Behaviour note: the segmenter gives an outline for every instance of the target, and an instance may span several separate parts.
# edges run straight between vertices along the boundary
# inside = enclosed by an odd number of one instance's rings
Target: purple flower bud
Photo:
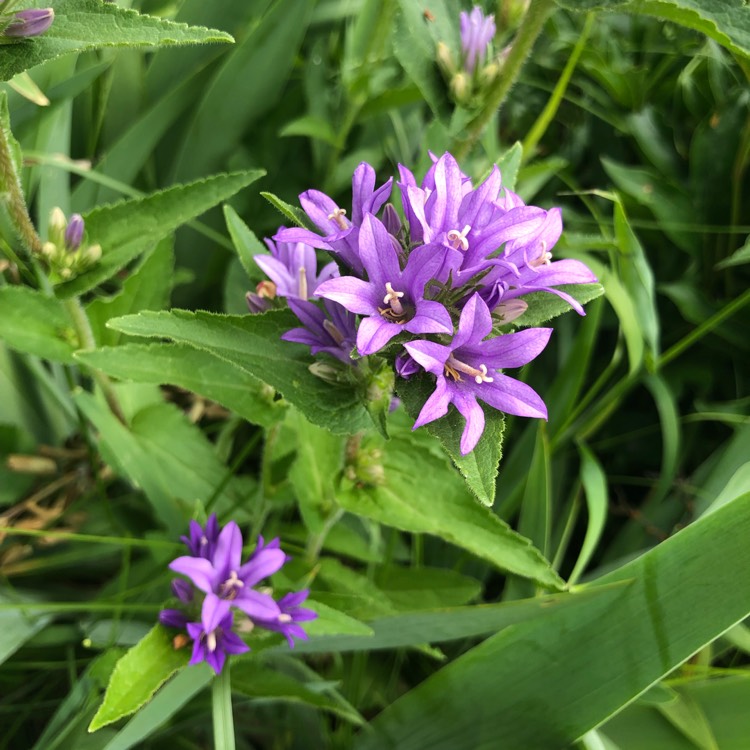
[[[383,212],[383,222],[389,234],[397,237],[401,229],[401,221],[392,203],[387,203]]]
[[[164,609],[159,614],[159,622],[164,626],[173,628],[184,629],[188,622],[187,616],[179,610],[173,609]]]
[[[171,584],[171,587],[174,594],[182,603],[190,603],[193,598],[193,587],[186,581],[182,579],[174,579]]]
[[[247,292],[245,296],[246,302],[250,313],[257,314],[263,313],[269,310],[271,306],[267,298],[264,298],[257,294],[252,292]]]
[[[6,37],[28,37],[39,36],[49,29],[54,19],[54,11],[51,7],[42,9],[34,9],[24,10],[16,13],[14,19],[3,32]]]
[[[83,237],[84,229],[84,221],[80,214],[73,214],[68,223],[64,236],[66,249],[73,252],[79,248]]]
[[[408,352],[404,351],[397,356],[395,360],[395,369],[397,374],[402,378],[407,380],[421,369],[417,362],[412,358]]]

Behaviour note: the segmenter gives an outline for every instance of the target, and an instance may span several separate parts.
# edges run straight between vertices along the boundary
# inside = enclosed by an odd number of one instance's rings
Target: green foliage
[[[55,19],[50,29],[42,36],[11,46],[5,46],[0,64],[0,80],[7,81],[17,74],[41,63],[69,53],[79,53],[103,47],[128,47],[233,42],[231,35],[213,29],[194,27],[140,14],[93,0],[61,0],[55,4]],[[44,7],[44,3],[37,1],[34,7]]]

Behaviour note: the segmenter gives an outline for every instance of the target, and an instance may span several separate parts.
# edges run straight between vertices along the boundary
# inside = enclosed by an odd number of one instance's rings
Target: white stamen
[[[547,252],[547,244],[545,240],[542,240],[541,245],[541,253],[536,259],[529,261],[528,265],[533,268],[537,268],[542,265],[550,265],[552,256],[551,252]]]
[[[306,273],[306,269],[301,265],[298,272],[299,294],[301,299],[308,299],[308,289]]]
[[[385,296],[383,300],[383,304],[389,304],[392,311],[397,315],[402,315],[404,311],[399,299],[404,296],[404,292],[398,292],[393,289],[391,282],[386,282],[385,286],[387,294]]]
[[[466,236],[471,230],[471,225],[466,225],[461,232],[455,229],[450,230],[447,234],[447,239],[456,250],[460,246],[465,253],[469,247],[469,243]]]
[[[281,623],[287,623],[292,622],[292,616],[286,613],[283,613],[278,616],[278,622]]]
[[[481,384],[483,382],[492,382],[495,380],[491,377],[487,377],[487,368],[484,364],[480,364],[479,369],[481,374],[477,374],[474,379],[477,384]]]
[[[209,652],[212,653],[216,650],[217,644],[215,631],[212,631],[208,633],[207,632],[206,637],[207,647]]]
[[[328,219],[333,221],[343,230],[347,229],[348,227],[343,217],[346,215],[346,210],[342,208],[336,208],[332,213],[328,215]]]
[[[337,345],[341,345],[345,339],[344,335],[341,332],[335,325],[334,323],[327,319],[323,321],[323,327],[329,335],[330,335]]]
[[[459,371],[472,376],[477,384],[481,384],[485,382],[493,382],[494,378],[487,376],[488,370],[485,364],[480,364],[478,368],[473,367],[457,359],[450,355],[447,360],[444,366],[447,374],[454,378],[454,380],[460,380]]]
[[[228,579],[224,583],[224,587],[228,589],[240,588],[244,587],[244,582],[240,579],[239,579],[236,571],[232,570]]]

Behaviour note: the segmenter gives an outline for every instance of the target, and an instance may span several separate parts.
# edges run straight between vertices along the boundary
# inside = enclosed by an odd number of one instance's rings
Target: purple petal
[[[426,424],[442,417],[446,414],[453,395],[448,388],[445,378],[441,376],[437,379],[435,391],[431,395],[424,404],[412,429],[416,429]]]
[[[223,620],[227,618],[230,612],[231,604],[228,600],[221,599],[214,594],[208,594],[204,599],[201,610],[201,621],[205,632],[210,633],[217,629]]]
[[[468,343],[476,344],[489,335],[492,329],[492,319],[488,308],[486,304],[476,292],[466,304],[461,312],[457,332],[452,343],[452,349],[457,349]]]
[[[375,172],[372,166],[365,162],[361,162],[353,173],[352,186],[352,223],[356,225],[361,225],[363,217],[363,206],[373,193],[375,184]]]
[[[316,226],[327,235],[335,235],[342,231],[342,228],[335,220],[327,218],[340,209],[335,202],[328,196],[317,190],[308,190],[299,196],[300,203],[307,214]],[[344,218],[345,223],[350,226],[351,222]]]
[[[416,313],[413,318],[404,324],[403,328],[412,333],[418,334],[429,333],[453,333],[453,323],[450,315],[446,309],[442,304],[435,301],[426,300],[422,300],[417,303],[416,309]]]
[[[224,630],[222,638],[222,648],[226,654],[235,655],[248,652],[250,648],[237,634],[230,630]]]
[[[373,285],[360,279],[350,276],[344,276],[329,280],[319,285],[314,295],[335,301],[351,312],[363,315],[379,315],[378,308],[378,303],[382,301]]]
[[[255,585],[262,580],[272,575],[282,568],[287,559],[285,554],[281,549],[267,548],[261,551],[256,557],[254,554],[250,561],[240,567],[238,573],[238,577],[244,582],[246,587]]]
[[[212,592],[218,576],[212,563],[208,560],[191,556],[180,556],[169,564],[169,568],[175,572],[189,577],[193,582],[197,588],[207,593]]]
[[[413,359],[421,365],[425,370],[434,374],[439,377],[443,376],[445,362],[446,362],[451,353],[451,347],[442,345],[428,341],[420,340],[412,342],[405,343],[404,347]]]
[[[434,233],[457,228],[458,218],[458,211],[462,198],[462,176],[460,168],[452,155],[446,153],[436,162],[434,171],[435,189],[426,201],[425,212],[431,228]]]
[[[472,381],[467,381],[465,387],[473,391],[476,397],[484,401],[497,410],[518,416],[547,419],[547,411],[546,406],[541,398],[531,387],[513,378],[500,374],[495,374],[491,383],[476,384]]]
[[[363,319],[360,323],[357,334],[357,348],[360,355],[365,356],[375,353],[384,347],[388,342],[402,331],[402,326],[386,321],[379,313]]]
[[[370,283],[378,290],[382,289],[385,295],[385,284],[389,282],[396,283],[401,276],[401,270],[399,265],[398,256],[387,231],[383,224],[371,214],[367,214],[363,220],[359,235],[359,248],[360,258],[367,272]]]
[[[523,366],[535,358],[546,347],[552,332],[552,328],[532,328],[517,332],[502,335],[485,342],[471,351],[473,355],[490,369],[503,369]]]
[[[330,245],[327,239],[307,229],[298,227],[280,229],[274,236],[273,239],[279,242],[295,243],[302,242],[315,248],[327,250],[331,249]]]
[[[259,254],[253,257],[255,262],[260,268],[276,285],[277,289],[276,291],[279,296],[287,296],[291,294],[296,297],[296,280],[292,275],[289,268],[282,262],[274,257]]]
[[[230,521],[222,530],[218,538],[216,549],[214,555],[214,566],[220,578],[225,578],[230,570],[236,570],[239,568],[241,561],[243,541],[241,532],[236,522]]]
[[[168,608],[163,610],[159,614],[159,622],[163,625],[171,628],[184,629],[188,623],[187,616],[180,610]]]
[[[226,654],[222,649],[217,647],[213,652],[208,651],[208,649],[205,650],[205,660],[215,673],[218,674],[222,671],[226,658]]]
[[[485,425],[485,418],[483,410],[476,400],[474,394],[465,391],[458,387],[454,387],[452,401],[466,421],[460,442],[460,451],[462,455],[466,455],[472,451],[478,442],[483,432]]]
[[[272,597],[248,587],[243,587],[238,595],[231,603],[239,609],[244,612],[252,619],[276,619],[281,613],[280,609]]]

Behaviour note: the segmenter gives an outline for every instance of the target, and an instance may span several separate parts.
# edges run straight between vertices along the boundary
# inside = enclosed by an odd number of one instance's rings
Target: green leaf
[[[217,456],[213,445],[197,426],[191,424],[183,413],[172,404],[162,403],[145,406],[134,415],[130,429],[117,420],[109,410],[87,393],[78,393],[75,398],[78,405],[100,434],[101,444],[106,459],[137,486],[141,488],[152,503],[156,513],[169,532],[176,534],[183,528],[190,509],[197,500],[202,502],[211,497],[219,486],[223,486],[227,470]],[[233,497],[234,485],[230,482],[223,494],[228,502],[237,502],[239,498]]]
[[[30,288],[21,286],[0,286],[0,337],[16,350],[36,355],[54,362],[73,363],[72,353],[77,347],[76,334],[69,316],[62,302]]]
[[[336,609],[318,601],[306,600],[304,606],[316,612],[319,616],[314,620],[305,623],[304,629],[312,641],[323,636],[337,636],[342,635],[347,636],[368,637],[372,635],[372,629],[364,623]]]
[[[372,427],[372,422],[355,387],[344,384],[333,385],[313,375],[309,369],[310,360],[302,346],[282,341],[280,335],[299,324],[291,311],[274,311],[261,315],[234,316],[174,310],[170,312],[153,313],[145,312],[108,322],[110,326],[125,333],[141,336],[164,337],[202,349],[234,365],[275,388],[313,423],[335,432],[348,434]]]
[[[290,410],[286,422],[294,431],[297,439],[296,455],[288,475],[294,489],[304,523],[312,534],[319,534],[324,529],[327,519],[335,513],[337,508],[335,499],[336,481],[343,470],[345,439],[309,422],[298,411]]]
[[[573,310],[568,302],[554,294],[546,292],[534,292],[521,297],[528,305],[528,309],[520,316],[513,321],[514,325],[520,327],[537,327],[560,315]],[[597,283],[591,284],[561,285],[556,288],[572,297],[582,305],[584,305],[605,293],[605,287]]]
[[[207,352],[182,344],[156,343],[152,344],[130,344],[77,353],[76,360],[102,371],[115,378],[159,385],[176,385],[222,405],[252,423],[269,427],[283,418],[286,404],[282,401],[274,400],[273,390],[243,370]]]
[[[747,11],[747,4],[742,0],[556,0],[559,6],[576,11],[603,10],[644,14],[671,21],[703,33],[733,52],[745,56],[750,56],[750,15]]]
[[[338,147],[338,137],[330,123],[326,120],[320,117],[313,115],[305,115],[294,120],[283,127],[279,133],[280,137],[300,136],[320,140],[333,146]]]
[[[97,208],[84,215],[88,241],[102,245],[102,258],[92,269],[73,280],[57,287],[57,293],[62,297],[79,296],[113,276],[139,255],[183,224],[200,215],[263,176],[263,170],[250,170],[218,175],[184,185],[179,185],[145,196]]]
[[[497,163],[498,168],[500,169],[503,187],[513,191],[515,187],[523,157],[523,147],[520,141],[516,141],[499,159]]]
[[[266,665],[251,657],[235,661],[231,674],[233,691],[253,699],[261,698],[299,703],[337,715],[357,725],[363,724],[364,720],[350,704],[329,688],[321,690],[318,686],[309,686],[274,667]]]
[[[496,489],[495,481],[502,452],[502,442],[504,427],[504,415],[496,410],[483,406],[485,417],[485,429],[474,450],[465,456],[460,453],[460,440],[466,421],[451,404],[447,415],[440,419],[425,425],[425,430],[438,439],[464,478],[469,489],[484,504],[490,506],[494,503]],[[397,392],[410,416],[416,419],[423,405],[434,389],[435,381],[429,374],[419,374],[407,380],[398,379]]]
[[[18,605],[39,600],[20,595],[16,592],[8,591],[4,593],[0,589],[0,631],[2,635],[0,642],[0,665],[11,656],[27,641],[46,626],[52,618],[46,614],[34,614],[25,612]]]
[[[230,205],[226,204],[224,208],[224,217],[230,237],[242,267],[250,278],[258,278],[263,275],[253,259],[256,254],[266,254],[268,249],[247,226],[237,213]]]
[[[171,22],[167,20],[144,15],[95,0],[60,0],[54,5],[55,17],[53,24],[45,34],[11,45],[5,45],[0,60],[0,80],[8,80],[17,74],[41,63],[69,53],[77,53],[104,47],[126,47],[192,44],[233,41],[231,36],[221,31]],[[44,7],[44,0],[37,0],[31,7]]]
[[[174,254],[172,237],[167,237],[160,241],[151,251],[147,251],[142,262],[135,272],[128,277],[119,293],[109,298],[96,298],[87,306],[86,311],[98,344],[102,346],[116,346],[122,337],[120,333],[106,327],[106,323],[109,319],[131,313],[135,313],[145,309],[164,309],[170,301],[171,281],[174,271]]]
[[[426,610],[444,607],[455,607],[466,604],[480,595],[482,587],[479,581],[449,569],[426,567],[408,568],[392,566],[378,567],[375,580],[378,586],[398,608],[405,611]]]
[[[458,478],[447,463],[421,444],[398,436],[383,444],[385,484],[375,487],[342,487],[337,497],[340,505],[347,511],[411,533],[425,533],[437,536],[469,551],[500,569],[533,580],[547,588],[560,589],[563,585],[559,577],[544,557],[528,540],[511,530],[506,523],[467,494]]]
[[[132,648],[118,661],[107,688],[103,702],[90,724],[89,731],[93,732],[134,712],[149,701],[159,687],[173,674],[186,665],[189,659],[189,651],[185,649],[174,650],[170,633],[158,624],[137,645]]]
[[[260,195],[265,198],[268,202],[294,224],[317,233],[319,231],[311,221],[305,212],[298,207],[290,205],[270,192],[261,191]]]
[[[468,747],[480,749],[497,747],[497,726],[502,727],[502,742],[510,748],[564,748],[613,715],[703,647],[750,614],[750,578],[736,573],[750,566],[750,547],[745,543],[750,530],[750,494],[745,494],[687,527],[647,553],[584,588],[589,592],[620,582],[625,587],[520,626],[503,631],[455,660],[384,710],[372,723],[373,732],[361,738],[356,750],[388,746],[405,750]],[[424,712],[424,705],[441,705],[440,712]],[[477,721],[477,716],[493,716],[494,723]]]

